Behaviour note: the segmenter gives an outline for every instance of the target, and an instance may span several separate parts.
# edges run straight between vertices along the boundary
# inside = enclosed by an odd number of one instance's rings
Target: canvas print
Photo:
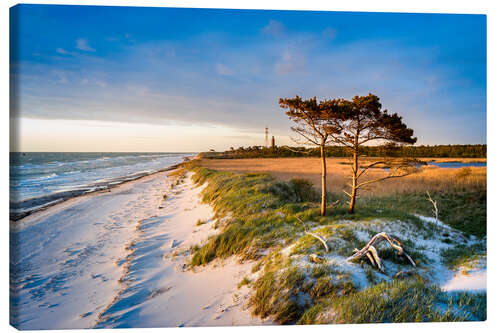
[[[135,328],[159,327],[486,321],[486,163],[486,15],[362,12],[123,7],[20,4],[10,9],[10,324],[18,329]]]

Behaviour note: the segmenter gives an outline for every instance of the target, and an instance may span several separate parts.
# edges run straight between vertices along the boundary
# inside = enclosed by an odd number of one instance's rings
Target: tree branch
[[[300,135],[308,141],[314,145],[319,146],[321,144],[313,140],[304,134],[302,133],[305,131],[298,129],[300,128],[292,128],[292,130]]]
[[[285,146],[281,146],[281,147],[296,153],[309,154],[313,153],[312,152],[312,150],[306,151],[300,151],[289,148],[291,147]]]
[[[380,181],[388,179],[404,177],[409,175],[412,173],[406,173],[408,174],[398,175],[392,175],[385,177],[380,178],[368,181],[362,182],[364,183],[360,183],[355,187],[359,189],[360,188],[363,186]]]
[[[371,164],[366,167],[364,167],[360,174],[356,177],[359,178],[369,169],[379,164],[387,164],[387,162],[383,161],[379,161],[375,162]]]

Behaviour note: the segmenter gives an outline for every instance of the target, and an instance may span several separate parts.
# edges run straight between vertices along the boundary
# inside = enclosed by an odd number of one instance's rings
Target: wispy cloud
[[[97,80],[96,82],[96,86],[97,85],[102,88],[104,88],[108,86],[109,85],[105,82],[101,80]]]
[[[233,72],[226,66],[220,63],[219,62],[216,66],[216,70],[217,74],[225,76],[229,76],[233,75]]]
[[[304,68],[305,62],[305,57],[298,53],[293,53],[289,51],[286,51],[282,53],[281,57],[275,66],[275,72],[278,74],[288,74],[294,72],[300,71]]]
[[[433,143],[433,131],[448,139],[453,133],[460,133],[470,142],[480,142],[485,136],[485,81],[481,75],[482,64],[461,63],[463,40],[443,43],[423,38],[431,33],[417,31],[418,45],[409,44],[405,36],[384,35],[385,29],[359,21],[332,19],[297,22],[297,15],[287,19],[284,13],[279,21],[266,18],[259,22],[242,20],[238,30],[227,31],[216,25],[213,30],[203,25],[182,30],[177,26],[168,27],[160,34],[127,36],[100,30],[102,36],[88,33],[76,41],[76,48],[69,48],[67,42],[75,43],[74,30],[65,41],[59,39],[47,48],[47,54],[59,57],[50,62],[42,51],[40,56],[21,63],[22,69],[15,67],[14,77],[20,77],[19,105],[13,107],[20,116],[34,118],[109,121],[168,125],[172,121],[203,126],[223,124],[252,132],[268,126],[273,130],[273,135],[288,135],[291,124],[277,103],[278,98],[296,96],[326,98],[342,97],[349,98],[357,94],[373,93],[381,97],[384,108],[400,113],[420,138],[429,138],[427,142]],[[383,37],[365,39],[367,29],[379,29]],[[248,144],[250,139],[241,137],[241,144]],[[458,112],[463,112],[467,118],[457,118]],[[107,35],[117,39],[112,44]],[[138,39],[133,42],[126,37]]]
[[[70,54],[69,52],[62,48],[58,48],[57,47],[56,52],[60,54],[66,55]]]
[[[263,28],[261,30],[264,34],[273,35],[271,36],[278,37],[280,36],[284,33],[285,29],[284,25],[280,22],[275,20],[270,20],[268,24]]]
[[[80,38],[76,40],[76,48],[83,51],[93,52],[97,51],[95,49],[90,46],[87,39],[85,38]]]

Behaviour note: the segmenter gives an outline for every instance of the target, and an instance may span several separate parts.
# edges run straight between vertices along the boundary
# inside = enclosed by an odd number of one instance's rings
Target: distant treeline
[[[393,157],[412,157],[416,158],[423,157],[431,157],[442,158],[446,157],[457,158],[486,158],[486,144],[477,144],[475,145],[438,145],[430,146],[426,145],[414,146],[401,146],[397,147],[391,146],[363,146],[360,154],[369,157],[378,157],[382,156]],[[277,147],[273,147],[251,146],[252,147],[240,147],[237,149],[232,148],[224,152],[210,152],[202,153],[203,157],[208,158],[225,159],[248,158],[299,157],[320,157],[320,148],[292,147],[283,146]],[[347,148],[339,146],[328,146],[326,152],[328,157],[351,157],[352,154]]]

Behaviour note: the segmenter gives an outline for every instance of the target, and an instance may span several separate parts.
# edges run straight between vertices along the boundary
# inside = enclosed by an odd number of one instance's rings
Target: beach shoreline
[[[171,175],[176,169],[155,173],[117,186],[105,192],[94,193],[70,199],[11,224],[11,242],[24,245],[11,251],[11,263],[16,269],[11,276],[12,295],[15,300],[10,323],[21,329],[42,328],[60,329],[64,328],[157,327],[190,326],[257,325],[267,323],[250,315],[245,306],[250,290],[247,286],[237,287],[242,278],[250,273],[252,262],[240,263],[236,258],[220,261],[191,271],[187,266],[191,247],[202,244],[209,236],[217,233],[213,209],[210,205],[201,203],[200,193],[204,187],[195,185],[188,175],[181,179]],[[30,267],[25,272],[20,267]],[[40,248],[41,243],[47,244]]]
[[[84,190],[72,190],[61,193],[58,198],[48,202],[48,203],[38,205],[31,209],[28,209],[20,213],[16,213],[12,212],[12,205],[22,205],[22,203],[31,200],[39,200],[43,201],[46,197],[37,198],[26,200],[22,202],[10,203],[9,222],[14,223],[21,222],[30,216],[39,212],[42,212],[57,206],[84,196],[106,193],[119,186],[136,181],[140,180],[146,177],[161,173],[170,172],[175,170],[186,161],[196,159],[198,155],[186,156],[185,161],[151,172],[140,173],[132,179],[126,175],[106,183],[105,188],[92,191]],[[56,196],[59,194],[56,193],[48,196]],[[100,184],[96,183],[94,186],[99,187]]]

